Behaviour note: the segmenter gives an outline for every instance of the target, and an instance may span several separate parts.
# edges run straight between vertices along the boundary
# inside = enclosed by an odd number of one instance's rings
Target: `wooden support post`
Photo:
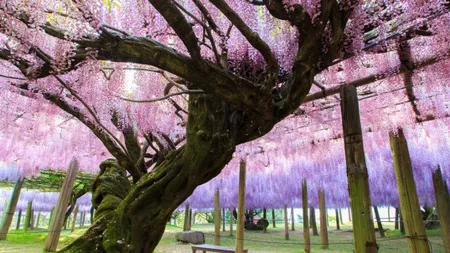
[[[348,188],[353,218],[352,224],[355,249],[355,253],[378,253],[371,209],[371,205],[368,176],[363,145],[363,141],[359,111],[358,97],[356,87],[349,85],[344,85],[341,91],[341,109],[345,147],[345,151],[347,170]]]
[[[7,214],[7,212],[8,200],[6,199],[3,206],[4,208],[2,210],[2,216],[0,221],[2,221]]]
[[[214,220],[215,230],[214,244],[216,245],[220,245],[220,232],[221,214],[220,204],[219,193],[219,189],[216,189],[214,197]]]
[[[302,183],[302,201],[303,221],[303,231],[304,245],[304,249],[305,253],[310,253],[311,249],[310,240],[309,226],[308,211],[308,200],[307,183],[305,179],[304,179]]]
[[[424,224],[423,222],[416,190],[410,157],[406,140],[402,129],[398,129],[397,133],[389,132],[391,149],[393,159],[395,172],[400,202],[401,217],[405,225],[406,233],[408,237],[408,245],[410,253],[429,253],[430,251]]]
[[[390,206],[387,207],[388,215],[388,222],[391,222],[390,207]]]
[[[192,229],[192,218],[193,212],[191,208],[189,211],[188,227],[189,231]]]
[[[20,194],[21,189],[23,184],[23,180],[19,179],[16,183],[11,195],[11,197],[7,205],[4,206],[3,210],[3,214],[0,226],[0,240],[2,240],[6,239],[8,232],[9,228],[10,228],[17,204]]]
[[[265,208],[263,208],[263,220],[264,218],[267,222],[267,209]],[[268,232],[267,231],[266,225],[265,227],[264,225],[263,232],[264,233]]]
[[[230,231],[230,236],[233,236],[233,209],[231,205],[229,208],[229,215]]]
[[[40,216],[41,213],[39,211],[36,219],[35,228],[38,229],[39,228]]]
[[[80,213],[79,228],[81,228],[83,226],[84,212],[82,212]]]
[[[295,208],[291,207],[291,230],[294,231],[295,231],[295,220],[294,213],[294,209]]]
[[[275,213],[275,209],[272,209],[272,218],[273,228],[276,228],[276,222]]]
[[[381,238],[384,238],[385,237],[384,230],[382,224],[381,217],[380,219],[379,211],[377,206],[375,206],[373,207],[377,222],[377,225]]]
[[[352,221],[352,217],[351,208],[346,209],[348,210],[348,217],[350,223]]]
[[[321,237],[322,249],[327,249],[328,247],[328,237],[327,224],[326,219],[327,219],[325,199],[324,192],[321,188],[318,193],[319,199],[320,219],[320,233]]]
[[[57,204],[54,211],[53,217],[50,223],[48,230],[49,230],[44,249],[46,251],[52,252],[56,251],[60,235],[64,220],[64,216],[67,209],[69,200],[72,192],[73,186],[79,166],[77,160],[72,160],[69,165],[66,175],[63,182]]]
[[[93,224],[94,222],[94,215],[95,211],[94,206],[91,206],[90,211],[90,224]]]
[[[238,253],[243,253],[244,241],[244,236],[245,214],[245,199],[246,177],[246,166],[245,161],[241,159],[240,162],[239,184],[238,195],[238,210],[237,217],[236,240],[236,248],[235,252]]]
[[[31,223],[32,209],[32,201],[28,201],[24,223],[24,231],[27,232],[29,228]]]
[[[78,204],[75,208],[73,215],[73,219],[71,227],[71,232],[74,232],[75,227],[77,219],[78,212],[79,208],[79,206]]]
[[[23,210],[19,210],[18,213],[18,217],[16,225],[16,230],[19,230],[21,221],[22,211]]]
[[[432,175],[433,179],[434,191],[435,189],[436,204],[440,225],[440,229],[442,234],[445,253],[450,253],[450,196],[448,187],[446,181],[443,180],[442,173],[440,167],[438,166],[436,171]]]
[[[312,206],[310,209],[310,221],[312,229],[313,235],[314,236],[318,236],[317,222],[316,221],[315,210]]]
[[[189,212],[190,208],[189,210],[189,203],[187,203],[185,207],[185,217],[183,227],[183,231],[188,231],[189,227],[188,229]]]
[[[287,206],[285,203],[284,208],[284,215],[285,231],[285,240],[289,240],[289,228],[288,219]]]
[[[30,225],[30,230],[33,230],[34,228],[34,220],[35,222],[34,214],[34,210],[31,210],[31,214]]]
[[[342,216],[342,210],[340,209],[338,209],[339,214],[340,224],[343,225],[344,224]]]
[[[397,230],[399,229],[399,208],[397,207],[395,207],[395,216],[394,225],[394,229]]]
[[[222,208],[222,231],[225,232],[226,232],[225,223],[226,221],[225,208]]]
[[[405,229],[403,219],[400,208],[399,209],[399,222],[400,232],[403,234],[405,234]]]
[[[338,209],[335,209],[336,223],[336,229],[339,230],[340,230],[340,220],[339,213]]]

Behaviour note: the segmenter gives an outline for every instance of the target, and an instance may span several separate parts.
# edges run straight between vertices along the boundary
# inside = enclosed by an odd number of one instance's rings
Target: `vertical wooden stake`
[[[313,235],[316,236],[318,235],[317,223],[316,222],[315,210],[312,206],[310,209],[310,221],[312,229]]]
[[[345,151],[347,170],[348,188],[353,218],[352,223],[355,249],[355,253],[378,253],[371,209],[371,205],[368,176],[363,145],[363,141],[359,111],[358,97],[356,87],[349,85],[344,85],[341,91],[341,108],[345,147]]]
[[[304,249],[305,253],[310,253],[311,248],[310,243],[310,238],[309,227],[308,220],[309,222],[308,215],[308,200],[307,183],[305,179],[304,179],[302,183],[302,199],[303,219],[303,231],[304,245]]]
[[[342,210],[340,209],[338,209],[341,226],[342,225],[344,224],[342,216]]]
[[[275,209],[272,209],[272,218],[273,228],[276,228],[276,222],[275,213]]]
[[[6,206],[4,206],[3,210],[3,214],[0,226],[0,240],[2,240],[6,239],[8,232],[9,229],[11,225],[12,221],[16,208],[20,193],[23,183],[23,179],[19,179],[16,183],[11,195],[11,197]]]
[[[79,206],[78,204],[75,208],[73,215],[73,219],[71,228],[71,232],[74,232],[75,227],[77,219],[78,212],[79,208]]]
[[[388,211],[387,209],[388,213],[388,222],[391,222],[390,207],[389,205],[388,207]]]
[[[30,226],[30,230],[33,230],[34,228],[34,222],[35,220],[34,215],[34,211],[32,208],[31,213]]]
[[[16,225],[16,230],[19,230],[21,221],[22,211],[23,210],[19,210],[18,213],[18,217]]]
[[[189,210],[189,203],[187,203],[185,207],[185,217],[183,227],[183,231],[188,231],[189,227],[188,229],[189,212],[190,208]]]
[[[348,217],[350,223],[352,221],[352,217],[351,208],[346,209],[348,210]]]
[[[320,231],[322,245],[322,249],[327,249],[328,247],[328,238],[327,223],[326,221],[327,219],[325,199],[324,192],[321,188],[318,193],[319,199],[320,219]]]
[[[267,222],[267,209],[265,208],[263,208],[263,220],[264,218]],[[263,233],[266,233],[267,231],[266,226],[264,226],[263,231]]]
[[[216,189],[214,197],[214,219],[215,231],[214,244],[216,245],[220,245],[220,233],[221,215],[220,203],[219,194],[219,189]]]
[[[238,198],[238,210],[237,217],[236,240],[236,248],[235,252],[238,253],[243,253],[244,241],[244,236],[245,214],[245,198],[246,176],[246,166],[245,161],[241,158],[240,163],[239,183]]]
[[[40,212],[39,211],[36,219],[36,221],[35,228],[38,229],[39,227],[40,216]]]
[[[389,132],[390,142],[394,165],[400,202],[401,217],[405,225],[406,233],[408,237],[408,245],[410,253],[429,253],[430,251],[420,208],[416,190],[410,157],[406,140],[402,129],[398,129],[398,133]]]
[[[32,201],[28,201],[24,223],[24,231],[27,232],[30,227],[31,222],[32,210]]]
[[[234,235],[233,234],[233,209],[231,205],[229,208],[229,213],[230,213],[229,217],[230,229],[230,236]]]
[[[385,237],[384,230],[383,228],[381,219],[379,213],[377,206],[373,206],[377,222],[377,225],[381,238],[384,238]]]
[[[287,206],[285,203],[284,208],[284,215],[285,231],[285,240],[289,240],[289,230],[288,217],[287,210]]]
[[[295,231],[295,220],[294,213],[294,209],[295,208],[291,207],[291,230],[294,231]]]
[[[225,223],[226,221],[225,208],[222,208],[222,231],[225,232],[226,232]]]
[[[399,229],[399,208],[397,207],[395,207],[395,212],[394,229],[397,230]]]
[[[48,229],[49,230],[44,249],[46,251],[52,252],[56,251],[61,231],[62,226],[64,221],[64,217],[72,191],[74,182],[79,168],[78,161],[72,160],[69,165],[66,175],[63,182],[57,204],[54,211],[53,216]]]
[[[192,227],[192,217],[193,213],[192,209],[189,209],[189,213],[188,224],[188,230],[191,231]]]
[[[335,209],[336,221],[336,229],[339,230],[340,230],[340,220],[339,213],[338,209]]]
[[[442,234],[445,253],[450,253],[450,197],[449,190],[446,183],[443,179],[441,170],[439,166],[438,166],[436,171],[432,175],[433,179],[433,183],[435,192],[436,202],[440,225],[440,229]]]

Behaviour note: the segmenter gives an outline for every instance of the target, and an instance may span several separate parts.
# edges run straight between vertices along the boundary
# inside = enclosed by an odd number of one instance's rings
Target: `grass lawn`
[[[302,224],[296,224],[296,231],[290,231],[290,240],[286,241],[284,238],[284,224],[277,224],[277,228],[273,228],[270,224],[267,234],[259,231],[246,231],[245,236],[245,247],[249,249],[249,252],[262,253],[299,253],[303,252],[303,245]],[[0,252],[11,253],[32,253],[41,252],[45,242],[46,233],[41,230],[36,230],[25,233],[21,230],[12,230],[5,241],[0,241]],[[329,227],[329,249],[321,249],[320,236],[311,236],[312,252],[323,253],[353,252],[351,224],[346,224],[341,226],[341,230],[337,231],[334,227]],[[398,231],[393,230],[393,223],[385,222],[384,226],[389,229],[386,234],[387,238],[382,239],[377,236],[377,241],[380,247],[379,253],[387,252],[392,253],[408,253],[407,242]],[[175,242],[175,234],[183,229],[174,226],[168,225],[162,240],[154,252],[161,253],[184,253],[191,252],[191,245]],[[432,230],[427,232],[431,243],[433,253],[444,253],[444,248],[441,247],[442,243],[439,230]],[[213,244],[213,236],[214,226],[211,224],[203,224],[201,225],[193,225],[192,230],[205,232],[206,244]],[[71,233],[67,230],[62,232],[59,247],[63,247],[68,244],[84,232],[85,228]],[[229,226],[226,225],[227,232],[222,232],[221,245],[234,247],[234,237],[229,235]]]

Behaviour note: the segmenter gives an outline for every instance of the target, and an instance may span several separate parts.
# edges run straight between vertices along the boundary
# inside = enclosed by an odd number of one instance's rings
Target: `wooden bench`
[[[218,246],[214,245],[203,244],[199,245],[193,245],[192,248],[192,253],[196,253],[197,250],[202,251],[205,253],[208,251],[210,252],[229,253],[235,253],[235,249],[230,247]],[[243,251],[244,253],[248,253],[248,249],[243,249]]]

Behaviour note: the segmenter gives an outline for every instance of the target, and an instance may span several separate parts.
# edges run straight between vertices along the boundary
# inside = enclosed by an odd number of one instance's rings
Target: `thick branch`
[[[191,56],[196,60],[201,58],[200,53],[200,49],[197,38],[192,28],[192,25],[186,20],[184,16],[181,12],[175,5],[173,1],[149,0],[149,1],[155,8],[165,19],[183,42]]]
[[[267,78],[267,83],[269,84],[268,89],[272,88],[274,86],[278,76],[279,67],[278,62],[272,52],[270,47],[266,43],[266,42],[259,37],[258,33],[254,32],[250,27],[248,27],[238,14],[223,0],[210,0],[230,21],[244,36],[253,47],[259,51],[267,63],[267,67],[270,73]]]

